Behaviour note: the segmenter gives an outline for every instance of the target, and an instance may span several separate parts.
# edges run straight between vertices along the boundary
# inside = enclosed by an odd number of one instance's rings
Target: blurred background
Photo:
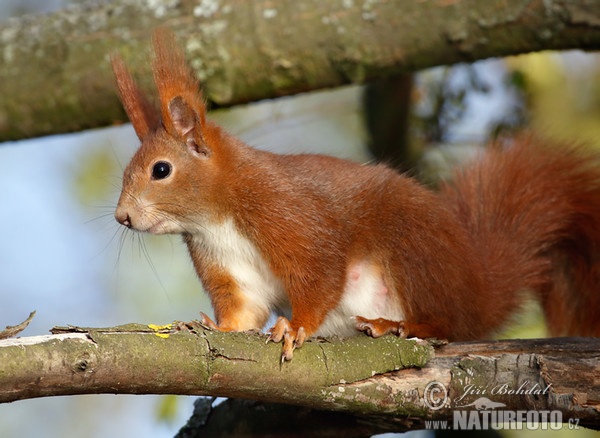
[[[191,321],[201,312],[213,313],[195,275],[184,246],[177,236],[144,236],[127,231],[114,222],[113,213],[119,193],[121,172],[139,143],[130,124],[122,126],[11,143],[0,144],[0,326],[16,325],[35,309],[37,314],[22,336],[45,335],[51,327],[65,324],[104,327],[132,322],[163,324],[176,320]],[[406,171],[432,185],[492,137],[527,127],[553,138],[585,142],[600,148],[600,56],[576,51],[564,53],[541,53],[448,68],[441,67],[364,86],[352,86],[211,112],[211,117],[251,145],[280,153],[321,152],[363,162],[383,160]],[[0,405],[0,436],[92,437],[115,436],[173,436],[191,414],[194,397],[93,395],[30,400]],[[6,0],[0,2],[0,19],[26,13],[47,13],[73,2],[66,0],[37,1]],[[545,336],[545,327],[534,305],[501,336],[534,337]]]

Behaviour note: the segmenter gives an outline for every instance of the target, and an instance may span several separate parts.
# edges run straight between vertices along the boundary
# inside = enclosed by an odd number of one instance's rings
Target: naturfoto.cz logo
[[[529,381],[525,381],[518,388],[511,388],[507,383],[490,388],[467,385],[463,394],[450,400],[448,390],[445,385],[437,381],[432,381],[424,389],[424,403],[430,410],[435,411],[445,408],[453,408],[452,421],[446,420],[431,420],[424,422],[427,429],[479,430],[500,429],[560,430],[564,428],[578,429],[579,419],[570,419],[564,424],[562,411],[556,410],[507,410],[505,403],[493,400],[494,396],[511,395],[546,395],[550,389],[551,385],[544,387],[538,384],[531,385]],[[465,397],[480,396],[471,402],[466,402]]]

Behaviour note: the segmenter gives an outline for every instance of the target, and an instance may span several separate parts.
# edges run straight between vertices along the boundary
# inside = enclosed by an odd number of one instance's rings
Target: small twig
[[[0,339],[6,339],[14,337],[23,331],[29,324],[35,315],[37,311],[32,311],[27,319],[19,324],[14,326],[6,326],[5,330],[0,332]]]

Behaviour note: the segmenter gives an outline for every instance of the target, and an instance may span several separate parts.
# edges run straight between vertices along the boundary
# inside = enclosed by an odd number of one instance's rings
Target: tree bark
[[[373,79],[434,66],[547,49],[598,49],[600,45],[600,9],[596,0],[558,0],[551,2],[533,0],[463,1],[433,0],[426,1],[360,0],[327,1],[269,0],[192,0],[140,2],[132,0],[97,4],[93,1],[46,16],[30,16],[9,20],[0,25],[0,141],[76,131],[127,121],[116,96],[108,59],[110,52],[120,51],[136,73],[144,78],[144,88],[149,88],[148,50],[151,29],[160,24],[174,29],[205,88],[208,100],[223,106],[351,83],[360,83]]]
[[[402,430],[423,428],[428,420],[452,420],[454,410],[475,410],[484,401],[502,404],[502,410],[559,412],[563,422],[576,420],[578,426],[600,428],[600,339],[575,338],[457,343],[433,347],[424,341],[404,340],[390,335],[376,340],[362,335],[344,340],[311,340],[297,351],[292,362],[279,364],[281,345],[265,342],[265,335],[242,333],[223,333],[205,330],[197,325],[181,323],[163,328],[133,325],[102,329],[56,328],[53,336],[0,340],[0,402],[45,396],[100,393],[139,394],[176,394],[222,396],[296,405],[355,415],[376,421],[385,429]]]
[[[408,366],[423,366],[432,355],[432,349],[428,344],[402,340],[392,337],[380,340],[359,336],[345,342],[309,342],[291,362],[280,365],[281,346],[265,342],[266,336],[243,333],[224,333],[206,330],[198,326],[171,326],[161,329],[134,324],[111,328],[90,329],[73,327],[53,329],[54,335],[6,340],[0,341],[0,403],[34,397],[91,393],[164,394],[210,395],[230,397],[249,397],[277,402],[302,403],[314,406],[330,406],[332,401],[322,400],[334,397],[325,393],[338,391],[337,385],[344,380],[348,383]],[[347,358],[361,357],[360,363]]]

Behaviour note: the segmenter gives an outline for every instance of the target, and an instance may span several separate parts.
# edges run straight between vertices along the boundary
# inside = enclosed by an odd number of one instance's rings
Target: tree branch
[[[427,344],[401,340],[391,337],[378,341],[362,336],[343,342],[309,342],[292,362],[279,366],[281,346],[265,342],[266,337],[247,333],[223,333],[205,330],[196,325],[191,331],[185,326],[171,327],[159,330],[135,324],[110,328],[89,329],[73,327],[53,329],[54,335],[6,340],[0,341],[0,402],[43,396],[95,393],[160,394],[196,394],[235,397],[253,397],[270,401],[330,406],[332,401],[324,401],[325,392],[337,392],[340,381],[352,382],[408,366],[423,366],[432,355],[432,348]],[[359,365],[346,357],[364,357]]]
[[[600,49],[600,10],[595,2],[584,0],[559,0],[551,2],[525,0],[481,1],[476,0],[423,2],[379,0],[375,1],[316,1],[224,0],[208,2],[192,0],[143,2],[124,0],[118,2],[93,2],[45,16],[27,16],[0,24],[0,96],[0,141],[19,139],[109,125],[126,119],[117,99],[107,55],[118,49],[139,74],[143,70],[144,86],[148,88],[147,50],[151,29],[160,24],[175,29],[207,91],[207,97],[219,105],[229,105],[351,83],[361,83],[370,79],[433,66],[548,49]]]
[[[600,339],[575,338],[457,343],[438,347],[434,353],[432,346],[423,341],[403,340],[390,335],[376,340],[362,335],[345,340],[311,341],[306,343],[290,363],[280,364],[280,345],[267,344],[263,335],[243,333],[223,333],[206,330],[195,324],[181,324],[164,328],[152,328],[135,324],[106,329],[58,328],[52,336],[0,340],[0,402],[43,396],[93,393],[206,395],[243,398],[305,406],[377,419],[394,430],[424,427],[426,419],[451,419],[455,409],[475,409],[482,397],[503,405],[502,409],[516,411],[531,410],[560,412],[563,420],[577,419],[580,425],[600,429]],[[429,382],[435,382],[447,391],[447,398],[428,392]]]
[[[5,330],[0,331],[0,340],[9,338],[17,336],[21,332],[27,327],[37,312],[34,309],[30,314],[26,320],[14,326],[6,326]]]

